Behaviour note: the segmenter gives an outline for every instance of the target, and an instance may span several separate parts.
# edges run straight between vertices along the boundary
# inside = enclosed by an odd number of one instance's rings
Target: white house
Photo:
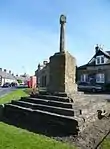
[[[12,75],[10,70],[8,73],[6,69],[2,70],[2,68],[0,68],[0,86],[4,85],[2,84],[9,82],[7,83],[12,83],[13,82],[17,83],[17,81],[13,73]]]

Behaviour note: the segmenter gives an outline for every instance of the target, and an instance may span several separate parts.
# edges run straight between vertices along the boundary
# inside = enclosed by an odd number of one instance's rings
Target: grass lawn
[[[108,139],[104,139],[106,140],[102,143],[101,148],[102,149],[110,149],[110,138],[106,138]]]
[[[0,149],[75,149],[75,147],[69,145],[64,143],[59,142],[53,139],[51,139],[42,135],[35,134],[19,128],[13,127],[15,126],[10,126],[1,122],[0,123]]]
[[[0,98],[0,104],[7,103],[11,101],[12,100],[17,100],[21,98],[21,97],[28,96],[28,95],[24,90],[20,89],[13,91],[6,95]]]

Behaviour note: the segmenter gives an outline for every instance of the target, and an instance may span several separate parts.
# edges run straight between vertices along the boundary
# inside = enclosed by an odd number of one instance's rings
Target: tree
[[[22,83],[22,80],[18,79],[17,81],[19,84]]]

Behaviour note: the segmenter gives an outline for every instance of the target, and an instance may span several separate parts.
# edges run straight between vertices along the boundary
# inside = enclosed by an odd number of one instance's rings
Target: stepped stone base
[[[32,110],[32,109],[19,106],[11,104],[6,104],[5,106],[4,113],[5,117],[9,119],[16,120],[16,122],[18,121],[20,123],[24,123],[25,125],[30,124],[30,126],[34,124],[34,126],[35,124],[37,129],[39,125],[41,127],[43,128],[44,127],[45,129],[50,128],[52,131],[52,128],[56,128],[65,134],[75,134],[75,136],[78,132],[78,124],[77,120],[76,120],[71,117],[57,114],[49,112],[38,110]]]
[[[71,99],[66,96],[60,94],[52,95],[47,95],[35,94],[37,95],[32,95],[29,97],[23,97],[18,101],[11,101],[11,103],[5,104],[3,108],[2,106],[2,111],[3,117],[13,122],[14,123],[24,126],[24,128],[31,127],[31,130],[37,132],[40,130],[47,135],[51,133],[51,136],[59,136],[59,131],[61,136],[65,136],[72,135],[77,137],[75,142],[77,146],[87,149],[91,148],[97,145],[97,144],[104,136],[108,131],[110,118],[106,119],[99,120],[97,110],[108,111],[109,111],[110,107],[110,102],[103,100],[99,97],[100,98],[93,96],[82,94],[73,94],[75,95],[72,103],[70,100]],[[99,135],[94,139],[96,133]],[[106,123],[106,127],[105,129],[105,125]]]

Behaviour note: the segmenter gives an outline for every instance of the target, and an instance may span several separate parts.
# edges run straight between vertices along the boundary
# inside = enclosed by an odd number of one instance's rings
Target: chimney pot
[[[43,65],[46,65],[48,62],[47,61],[43,61]]]
[[[41,68],[40,62],[38,65],[38,70],[42,69]]]
[[[98,52],[100,48],[99,49],[98,43],[95,48],[95,53],[97,53]]]

